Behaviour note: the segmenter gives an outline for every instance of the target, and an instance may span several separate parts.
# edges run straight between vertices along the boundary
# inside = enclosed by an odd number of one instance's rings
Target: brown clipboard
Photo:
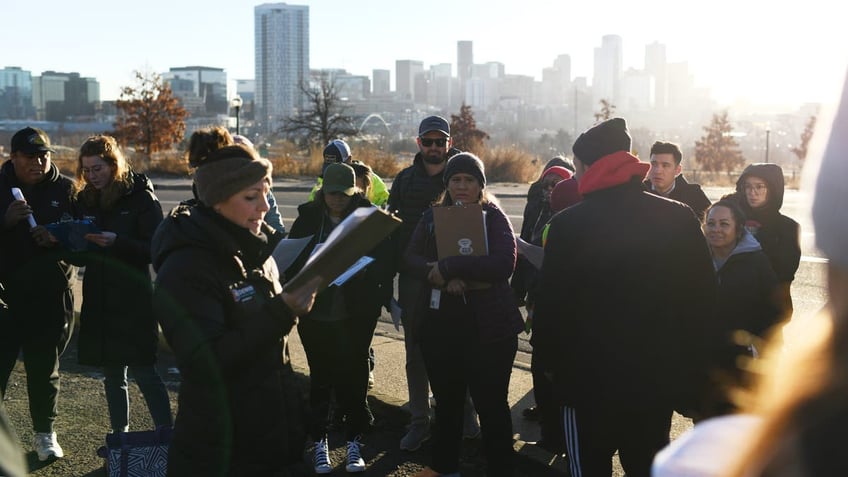
[[[480,204],[465,204],[433,208],[434,228],[438,259],[455,256],[483,256],[488,255],[488,244],[484,212]],[[480,289],[490,287],[489,283],[468,281],[467,285],[469,289]]]
[[[341,274],[370,251],[402,223],[400,219],[376,207],[365,207],[356,209],[336,227],[323,244],[320,249],[316,250],[298,274],[284,285],[284,289],[295,289],[307,283],[315,276],[321,276],[321,282],[317,291],[323,290]]]

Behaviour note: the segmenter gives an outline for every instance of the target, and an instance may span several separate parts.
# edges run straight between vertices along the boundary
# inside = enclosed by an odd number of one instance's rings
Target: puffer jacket
[[[149,365],[154,363],[158,339],[158,328],[152,312],[152,288],[149,270],[150,259],[150,243],[156,229],[162,220],[162,210],[150,180],[142,174],[131,173],[129,189],[111,208],[104,209],[87,200],[78,200],[78,213],[84,218],[91,219],[100,230],[114,232],[117,236],[112,246],[93,251],[81,252],[74,258],[75,262],[86,267],[83,284],[83,301],[81,309],[79,341],[79,362],[88,365]],[[79,199],[92,191],[82,190]]]
[[[280,297],[279,273],[270,253],[273,242],[265,243],[245,229],[239,228],[207,207],[182,205],[172,211],[156,231],[152,243],[152,260],[157,274],[154,291],[153,309],[175,354],[182,378],[179,396],[179,410],[169,456],[168,475],[205,475],[228,476],[279,475],[284,467],[299,461],[303,442],[291,442],[284,401],[284,339],[296,320]],[[273,236],[273,229],[263,224],[263,234]]]

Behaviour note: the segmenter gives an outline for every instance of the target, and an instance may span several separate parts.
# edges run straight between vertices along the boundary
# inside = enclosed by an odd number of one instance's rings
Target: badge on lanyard
[[[236,303],[241,303],[252,300],[256,293],[254,286],[250,284],[238,284],[230,286],[230,291]]]

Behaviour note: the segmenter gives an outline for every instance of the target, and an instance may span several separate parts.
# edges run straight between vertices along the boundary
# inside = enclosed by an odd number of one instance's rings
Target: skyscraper
[[[412,100],[415,96],[415,80],[417,75],[423,73],[423,62],[415,60],[396,60],[396,92],[399,99],[406,100]]]
[[[616,104],[619,100],[620,76],[621,78],[623,57],[622,48],[622,38],[617,35],[606,35],[602,37],[602,43],[601,47],[596,47],[594,51],[594,73],[592,85],[596,106],[600,100],[606,100]]]
[[[460,81],[460,85],[464,85],[466,80],[471,77],[471,65],[473,65],[473,45],[472,41],[457,41],[457,77]]]
[[[301,85],[308,86],[310,69],[309,64],[309,7],[282,3],[267,3],[255,7],[255,66],[257,122],[260,129],[265,132],[272,132],[280,127],[284,119],[304,107],[304,98],[300,90]]]
[[[645,71],[655,77],[655,102],[657,107],[664,108],[667,106],[668,87],[667,78],[667,69],[666,46],[658,41],[650,44],[646,45],[645,54]]]

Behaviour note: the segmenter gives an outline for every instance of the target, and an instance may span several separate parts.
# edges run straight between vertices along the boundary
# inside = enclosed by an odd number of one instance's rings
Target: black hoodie
[[[784,178],[782,169],[778,165],[769,163],[756,163],[746,167],[736,184],[736,198],[747,218],[746,227],[760,243],[780,282],[787,284],[792,282],[799,265],[801,255],[800,242],[800,228],[797,222],[779,212],[784,199]],[[766,182],[768,189],[767,203],[762,207],[757,209],[750,208],[746,199],[744,188],[746,178],[751,176],[759,178]]]

